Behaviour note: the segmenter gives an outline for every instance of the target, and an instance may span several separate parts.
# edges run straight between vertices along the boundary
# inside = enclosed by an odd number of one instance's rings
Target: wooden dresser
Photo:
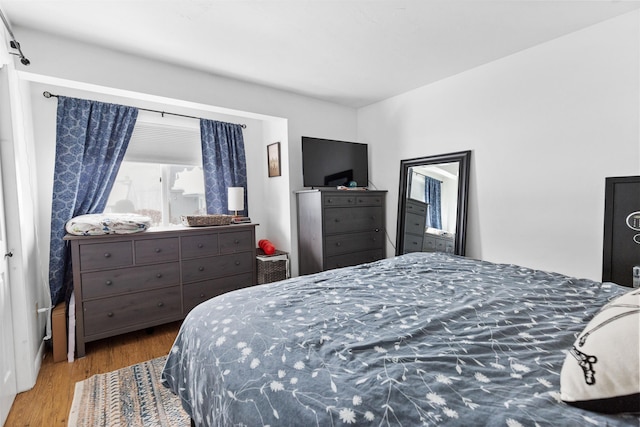
[[[308,190],[297,192],[298,241],[299,257],[299,271],[301,275],[378,260],[385,258],[385,201],[386,191],[342,190]]]
[[[83,236],[66,235],[65,240],[70,240],[76,310],[76,349],[78,358],[84,356],[87,342],[182,319],[196,305],[217,295],[236,289],[256,284],[255,224],[225,226],[160,229],[125,235]]]

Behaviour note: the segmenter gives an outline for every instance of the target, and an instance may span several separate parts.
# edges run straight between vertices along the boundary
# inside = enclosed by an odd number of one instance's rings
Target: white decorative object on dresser
[[[151,229],[144,232],[124,235],[84,236],[67,235],[64,239],[70,241],[71,247],[76,313],[76,350],[78,358],[85,355],[85,343],[182,319],[196,305],[214,296],[236,289],[256,284],[255,224],[205,227],[177,227],[173,229]]]

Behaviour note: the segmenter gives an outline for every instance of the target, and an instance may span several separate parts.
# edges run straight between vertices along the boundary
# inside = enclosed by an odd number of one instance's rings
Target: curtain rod
[[[176,113],[174,113],[163,111],[138,107],[134,107],[139,109],[140,110],[151,112],[159,113],[163,116],[166,114],[182,117],[196,119],[200,120],[201,118],[199,117],[187,115]],[[53,94],[47,91],[43,91],[43,95],[45,98],[58,97],[58,95]],[[246,124],[238,124],[244,129],[247,127]]]
[[[412,170],[412,173],[425,177],[429,177],[429,178],[433,179],[442,183],[443,181],[437,179],[419,172]]]

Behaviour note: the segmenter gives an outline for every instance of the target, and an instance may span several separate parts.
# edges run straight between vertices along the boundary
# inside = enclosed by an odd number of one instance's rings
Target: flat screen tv
[[[368,144],[324,139],[302,136],[302,148],[303,186],[312,188],[345,186],[350,187],[368,187]]]

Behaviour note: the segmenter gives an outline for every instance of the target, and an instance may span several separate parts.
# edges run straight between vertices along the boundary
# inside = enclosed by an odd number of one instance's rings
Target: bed
[[[168,357],[162,376],[163,384],[180,397],[183,406],[196,426],[267,426],[288,425],[311,426],[372,425],[415,426],[419,425],[572,426],[639,426],[639,416],[626,414],[603,414],[570,406],[560,399],[560,374],[576,337],[604,304],[631,290],[611,283],[600,283],[510,265],[485,262],[443,253],[414,253],[363,265],[327,271],[227,293],[199,305],[186,317]]]

